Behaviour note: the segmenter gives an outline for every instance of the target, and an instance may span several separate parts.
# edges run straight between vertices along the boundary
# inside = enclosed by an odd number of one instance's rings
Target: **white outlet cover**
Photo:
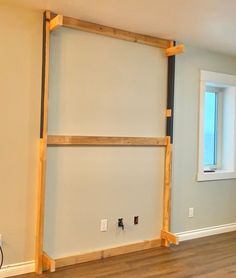
[[[189,218],[194,217],[194,208],[189,208],[189,213],[188,217],[191,217]]]
[[[106,219],[102,219],[100,225],[100,231],[102,232],[106,232],[107,230],[108,224],[108,220]]]

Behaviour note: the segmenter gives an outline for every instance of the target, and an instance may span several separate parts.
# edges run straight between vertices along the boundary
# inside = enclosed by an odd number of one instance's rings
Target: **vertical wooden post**
[[[51,14],[49,11],[45,11],[43,19],[43,34],[42,67],[42,83],[41,106],[41,115],[40,138],[40,142],[39,165],[39,178],[37,203],[37,214],[36,235],[36,239],[35,262],[36,262],[35,271],[39,274],[41,274],[43,269],[43,249],[44,227],[44,214],[45,192],[46,154],[47,150],[47,133],[48,111],[48,88],[49,68],[50,32],[50,22]]]
[[[170,228],[170,220],[171,198],[171,172],[172,154],[173,132],[174,100],[174,94],[175,72],[175,56],[169,56],[168,59],[168,66],[167,89],[167,99],[166,122],[166,128],[167,144],[165,154],[165,173],[164,182],[163,215],[163,227],[162,231],[169,232]],[[169,245],[169,241],[165,238],[166,239],[162,239],[162,245],[167,246]],[[170,42],[170,47],[175,46],[175,41]]]
[[[167,138],[167,144],[165,152],[165,168],[164,183],[164,187],[163,206],[163,226],[162,230],[166,232],[169,232],[170,228],[170,213],[171,187],[171,165],[172,147],[170,141],[171,140],[169,136]],[[163,240],[162,241],[162,245],[167,246],[169,245],[168,241],[165,239]]]

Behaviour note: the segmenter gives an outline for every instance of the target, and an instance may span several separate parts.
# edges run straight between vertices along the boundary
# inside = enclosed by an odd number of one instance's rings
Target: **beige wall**
[[[173,208],[172,227],[173,231],[178,232],[236,222],[236,204],[235,200],[236,192],[236,180],[230,180],[196,182],[197,168],[198,122],[198,116],[200,69],[231,74],[236,74],[236,58],[203,50],[187,47],[187,52],[183,55],[177,56],[176,67],[176,81],[175,104],[174,142],[173,173]],[[195,218],[188,218],[188,207],[194,207],[195,211]]]
[[[31,260],[34,258],[35,214],[35,206],[38,163],[38,148],[39,122],[40,99],[41,67],[41,13],[12,6],[1,2],[0,5],[0,34],[1,38],[0,49],[0,91],[1,99],[0,103],[1,109],[0,126],[1,126],[0,149],[1,158],[0,165],[0,232],[3,236],[5,259],[4,264],[8,264]]]
[[[50,147],[48,154],[45,242],[46,251],[54,257],[60,257],[80,252],[85,252],[159,237],[162,221],[162,209],[164,161],[164,148],[136,147]],[[166,105],[167,60],[162,50],[143,45],[64,28],[57,30],[51,37],[51,64],[49,110],[49,134],[105,135],[128,136],[165,136],[165,120],[164,113]],[[100,221],[104,218],[108,218],[108,232],[100,233]],[[117,230],[117,220],[121,217],[125,220],[125,231]],[[141,218],[138,226],[133,226],[133,218],[136,214]]]

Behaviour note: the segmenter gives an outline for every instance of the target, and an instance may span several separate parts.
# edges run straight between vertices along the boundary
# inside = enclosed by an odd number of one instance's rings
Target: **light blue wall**
[[[187,45],[187,52],[176,57],[176,71],[175,110],[173,160],[173,177],[172,200],[172,232],[180,232],[223,224],[236,222],[236,180],[196,182],[197,169],[198,139],[198,111],[200,84],[200,69],[231,74],[236,74],[236,58],[229,56],[189,47]],[[193,218],[188,218],[188,207],[194,207],[195,215]]]

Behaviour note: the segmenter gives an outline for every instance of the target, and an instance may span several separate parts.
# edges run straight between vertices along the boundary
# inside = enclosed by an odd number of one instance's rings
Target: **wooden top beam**
[[[136,33],[123,30],[98,24],[85,21],[65,16],[63,16],[63,23],[62,25],[66,27],[78,29],[84,31],[90,32],[102,35],[125,40],[139,43],[144,44],[155,47],[166,49],[171,46],[171,41],[151,36]]]
[[[167,142],[167,141],[166,137],[118,137],[96,136],[69,136],[53,135],[49,135],[48,138],[47,143],[49,146],[64,145],[91,145],[98,146],[96,145],[113,146],[166,146]]]

